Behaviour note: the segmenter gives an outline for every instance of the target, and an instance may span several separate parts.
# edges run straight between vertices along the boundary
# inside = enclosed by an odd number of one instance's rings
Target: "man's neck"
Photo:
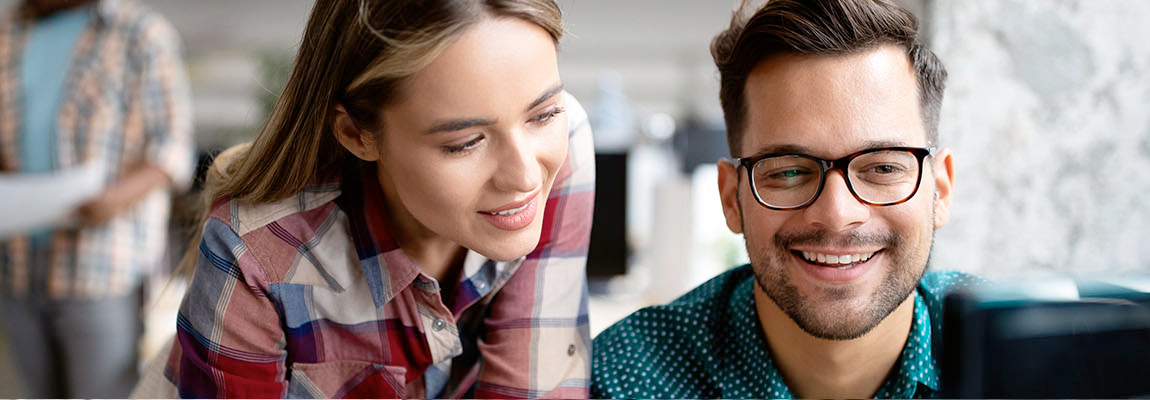
[[[914,299],[913,293],[870,332],[856,339],[837,341],[817,338],[806,333],[787,315],[756,284],[754,293],[756,307],[761,325],[768,342],[771,356],[793,394],[803,398],[871,398],[878,391],[897,362],[908,338],[913,317]]]
[[[21,11],[25,18],[30,19],[43,19],[59,13],[85,6],[97,0],[43,0],[39,1],[31,0],[25,0],[21,7]]]

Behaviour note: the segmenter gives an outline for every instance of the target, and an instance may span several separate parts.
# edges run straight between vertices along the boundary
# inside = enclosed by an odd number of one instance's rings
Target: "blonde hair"
[[[329,173],[343,164],[346,153],[330,132],[335,106],[343,106],[357,127],[378,135],[383,133],[382,108],[402,95],[402,82],[428,65],[466,29],[484,18],[493,17],[515,18],[536,24],[548,32],[557,44],[563,33],[561,12],[554,0],[318,0],[312,11],[289,80],[254,142],[231,149],[216,159],[205,179],[196,230],[179,267],[180,274],[190,275],[196,263],[202,226],[211,203],[221,198],[248,203],[262,203],[280,200],[300,191],[319,174]]]

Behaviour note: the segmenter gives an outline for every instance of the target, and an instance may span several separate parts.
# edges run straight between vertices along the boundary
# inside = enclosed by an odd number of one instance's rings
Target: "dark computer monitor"
[[[597,282],[627,272],[627,261],[629,250],[626,234],[627,230],[626,218],[627,200],[627,174],[628,154],[599,152],[596,156],[596,181],[594,211],[587,263],[587,271],[593,291],[597,291],[595,287]]]
[[[1094,282],[1078,282],[1079,299],[1066,300],[1040,300],[1008,295],[1012,285],[1002,285],[953,293],[944,300],[942,375],[942,396],[948,398],[1115,398],[1150,397],[1150,292],[1108,283]]]

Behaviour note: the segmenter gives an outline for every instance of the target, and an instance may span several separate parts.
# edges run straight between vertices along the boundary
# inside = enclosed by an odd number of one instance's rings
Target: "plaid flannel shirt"
[[[181,58],[177,33],[164,18],[133,2],[121,0],[101,0],[93,7],[94,16],[76,43],[56,125],[59,144],[54,169],[66,169],[93,162],[106,166],[105,185],[113,185],[121,174],[142,162],[162,168],[177,187],[187,185],[193,172],[192,161],[190,94]],[[0,292],[20,295],[37,290],[52,298],[91,299],[128,294],[145,276],[155,270],[164,252],[170,207],[169,189],[156,189],[120,215],[97,227],[55,229],[52,233],[50,265],[42,282],[33,282],[28,264],[29,241],[26,236],[14,236],[0,243]],[[20,56],[32,21],[21,17],[18,8],[0,17],[0,173],[20,172],[19,139],[21,110]]]
[[[275,203],[250,206],[222,199],[214,205],[204,226],[198,265],[178,317],[177,340],[164,373],[178,387],[181,397],[332,397],[416,398],[433,397],[539,397],[584,398],[588,395],[590,342],[588,326],[585,266],[594,197],[594,160],[589,123],[575,99],[565,94],[569,116],[569,152],[547,199],[540,241],[533,253],[512,262],[495,262],[469,249],[450,304],[444,304],[438,283],[422,272],[394,241],[382,204],[382,193],[368,163],[360,173],[349,167],[341,178],[318,180],[299,194]]]

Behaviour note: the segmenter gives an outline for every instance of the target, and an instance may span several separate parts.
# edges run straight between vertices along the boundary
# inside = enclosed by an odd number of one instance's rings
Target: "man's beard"
[[[927,262],[914,260],[921,249],[910,240],[892,231],[881,233],[868,233],[852,232],[843,236],[833,237],[825,231],[819,230],[800,234],[777,233],[768,246],[752,246],[751,243],[764,243],[745,234],[745,238],[757,283],[767,296],[805,332],[819,338],[831,340],[851,340],[865,335],[902,304],[916,287],[924,272]],[[881,255],[890,267],[874,294],[857,293],[858,288],[848,287],[819,289],[818,298],[813,299],[799,293],[799,289],[792,282],[789,271],[785,266],[792,262],[794,256],[787,249],[797,245],[858,248],[876,246],[884,248]],[[926,257],[929,261],[929,253],[933,244],[933,228],[927,227],[926,232],[930,235]]]

